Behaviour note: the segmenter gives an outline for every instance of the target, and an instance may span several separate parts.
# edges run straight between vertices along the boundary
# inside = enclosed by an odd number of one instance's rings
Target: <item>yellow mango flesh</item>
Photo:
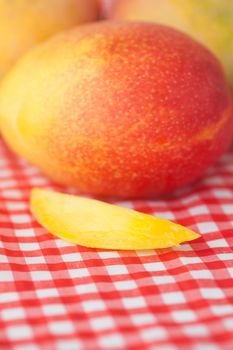
[[[175,246],[185,241],[197,239],[200,235],[182,226],[161,218],[158,218],[129,209],[109,204],[99,201],[42,189],[32,189],[30,206],[33,214],[39,223],[54,235],[67,241],[84,246],[94,248],[129,250],[164,248]]]

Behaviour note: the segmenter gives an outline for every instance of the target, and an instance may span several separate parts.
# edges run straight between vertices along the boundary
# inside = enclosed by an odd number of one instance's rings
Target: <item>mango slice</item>
[[[60,193],[42,189],[32,189],[30,205],[31,210],[38,222],[50,232],[56,236],[72,243],[88,247],[95,248],[126,250],[135,250],[144,249],[163,248],[175,246],[185,241],[193,240],[199,237],[200,235],[182,226],[161,218],[158,218],[129,209],[105,203],[97,200],[84,198],[72,195]]]

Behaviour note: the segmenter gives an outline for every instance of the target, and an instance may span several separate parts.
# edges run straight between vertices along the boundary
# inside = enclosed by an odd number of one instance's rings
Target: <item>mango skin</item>
[[[233,89],[233,11],[233,4],[231,0],[116,0],[112,3],[112,7],[108,16],[113,19],[135,21],[148,21],[171,26],[188,34],[199,41],[210,49],[219,58],[223,65],[227,74],[233,92]]]
[[[0,0],[0,79],[5,73],[16,61],[23,53],[36,44],[52,35],[76,25],[89,21],[98,19],[98,5],[97,0],[9,0]]]
[[[15,152],[37,166],[52,179],[61,184],[76,187],[82,192],[105,196],[132,197],[147,197],[173,191],[198,179],[210,165],[214,163],[228,147],[232,138],[233,126],[233,110],[231,96],[220,65],[214,56],[198,43],[185,35],[170,28],[153,24],[102,22],[79,27],[56,36],[43,43],[22,58],[4,80],[0,90],[0,121],[2,133],[6,141]]]

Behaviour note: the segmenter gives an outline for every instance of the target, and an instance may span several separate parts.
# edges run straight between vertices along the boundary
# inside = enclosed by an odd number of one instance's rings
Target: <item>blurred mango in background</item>
[[[142,21],[155,22],[171,26],[187,33],[204,44],[215,53],[222,63],[228,76],[232,90],[233,88],[233,0],[103,0],[109,17],[114,19],[123,20]]]
[[[22,54],[37,43],[56,33],[67,29],[75,25],[98,19],[99,13],[99,5],[98,0],[0,0],[0,79],[5,73],[17,60]]]

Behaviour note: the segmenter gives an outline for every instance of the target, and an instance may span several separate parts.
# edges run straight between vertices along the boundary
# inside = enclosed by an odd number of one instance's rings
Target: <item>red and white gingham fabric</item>
[[[55,189],[63,189],[56,186],[40,174],[38,170],[12,154],[1,141],[0,146],[0,350],[101,350],[110,349],[171,350],[233,350],[233,153],[228,153],[216,166],[211,169],[205,179],[185,191],[167,200],[133,201],[115,201],[117,204],[173,220],[203,234],[200,239],[173,249],[167,249],[156,251],[113,251],[95,250],[69,244],[52,236],[34,220],[29,211],[28,200],[31,188],[35,186],[49,186]]]

